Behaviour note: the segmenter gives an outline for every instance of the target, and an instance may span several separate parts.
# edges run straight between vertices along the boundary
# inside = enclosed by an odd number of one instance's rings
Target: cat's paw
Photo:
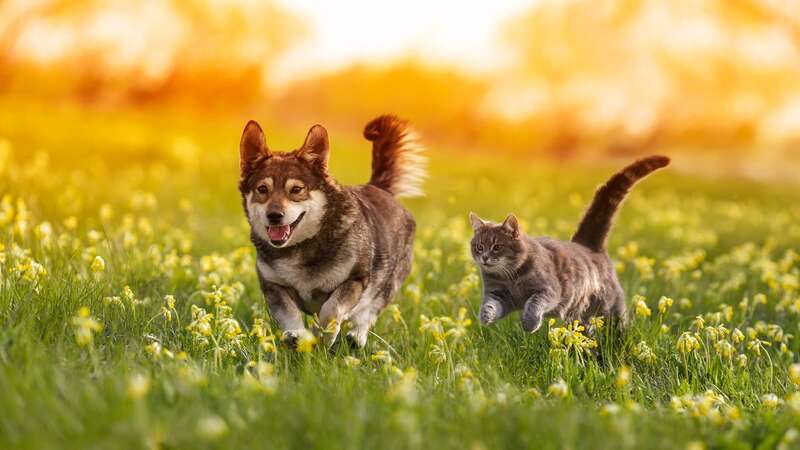
[[[494,302],[487,302],[482,305],[480,309],[479,315],[479,319],[481,324],[487,326],[492,324],[496,321],[501,317],[501,307],[498,303]]]
[[[523,330],[530,333],[536,332],[541,326],[543,321],[543,315],[536,312],[528,308],[523,311],[521,322]]]

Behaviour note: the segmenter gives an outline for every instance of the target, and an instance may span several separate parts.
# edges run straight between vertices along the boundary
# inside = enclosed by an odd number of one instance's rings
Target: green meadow
[[[800,444],[800,340],[800,196],[795,186],[765,184],[737,179],[692,177],[668,167],[637,185],[619,214],[608,246],[628,297],[631,326],[617,337],[598,321],[595,335],[568,323],[552,321],[534,334],[523,333],[516,313],[490,329],[477,324],[481,282],[468,253],[470,210],[495,221],[514,211],[528,233],[568,239],[597,186],[625,163],[586,166],[507,157],[500,147],[489,153],[429,145],[430,173],[424,198],[402,201],[416,216],[418,227],[413,270],[393,305],[382,314],[365,349],[324,348],[308,338],[297,352],[285,347],[269,315],[255,276],[253,253],[238,191],[238,140],[247,116],[219,120],[164,111],[112,112],[3,102],[0,106],[0,449],[372,448],[467,449],[529,448],[608,449],[798,448]],[[357,130],[330,126],[332,174],[342,183],[360,183],[369,179],[370,147]],[[254,116],[262,123],[271,149],[286,150],[300,146],[308,128],[284,125],[275,118]]]

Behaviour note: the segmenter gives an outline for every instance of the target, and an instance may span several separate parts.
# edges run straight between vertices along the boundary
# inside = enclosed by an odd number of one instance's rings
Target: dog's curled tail
[[[426,170],[426,158],[422,155],[423,147],[419,142],[417,135],[407,122],[393,115],[384,115],[374,119],[367,124],[364,130],[364,137],[373,143],[372,158],[372,173],[369,184],[385,190],[398,197],[414,197],[423,195],[422,184],[427,175]]]
[[[667,166],[671,162],[668,157],[655,155],[641,159],[633,163],[614,175],[604,184],[596,192],[593,200],[583,217],[576,232],[572,238],[572,241],[583,245],[595,251],[601,251],[605,250],[606,243],[615,213],[631,187],[638,181],[657,169]]]

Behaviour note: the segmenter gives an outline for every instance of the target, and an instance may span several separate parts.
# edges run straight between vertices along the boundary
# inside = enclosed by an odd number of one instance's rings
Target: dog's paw
[[[292,349],[296,349],[299,341],[302,335],[308,331],[300,329],[298,330],[290,330],[284,331],[281,337],[281,342],[288,347]]]
[[[366,344],[367,340],[367,333],[359,333],[355,330],[349,330],[345,336],[345,340],[350,347],[354,349],[359,349],[363,348]]]
[[[500,307],[497,303],[493,302],[489,302],[483,304],[480,309],[479,316],[480,323],[487,326],[493,324],[499,318],[501,314]]]

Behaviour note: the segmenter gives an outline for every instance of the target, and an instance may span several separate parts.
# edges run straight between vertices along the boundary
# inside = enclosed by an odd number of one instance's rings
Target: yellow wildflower
[[[626,366],[622,366],[619,370],[616,377],[615,384],[617,389],[621,389],[627,386],[630,382],[631,377],[631,373],[630,369]]]
[[[101,256],[97,255],[94,259],[91,265],[91,269],[93,273],[97,274],[101,273],[105,271],[106,265],[104,260]]]
[[[128,377],[127,382],[127,389],[126,389],[128,397],[134,400],[142,398],[149,392],[150,386],[150,378],[146,375],[138,373]]]
[[[700,342],[694,334],[690,332],[684,332],[679,336],[676,346],[677,350],[683,353],[690,353],[695,350],[700,348]]]
[[[671,308],[674,302],[675,301],[671,298],[664,296],[662,296],[659,300],[658,305],[658,309],[661,314],[666,314],[667,310]]]
[[[72,320],[76,341],[79,346],[85,346],[91,344],[93,340],[94,333],[98,332],[102,330],[102,324],[92,317],[89,308],[84,306],[79,309],[78,313]]]
[[[651,317],[651,311],[647,305],[644,297],[637,295],[634,297],[635,311],[637,316],[644,317]]]
[[[567,397],[569,393],[569,389],[567,384],[563,379],[559,379],[548,387],[548,394],[554,397],[563,398]]]

